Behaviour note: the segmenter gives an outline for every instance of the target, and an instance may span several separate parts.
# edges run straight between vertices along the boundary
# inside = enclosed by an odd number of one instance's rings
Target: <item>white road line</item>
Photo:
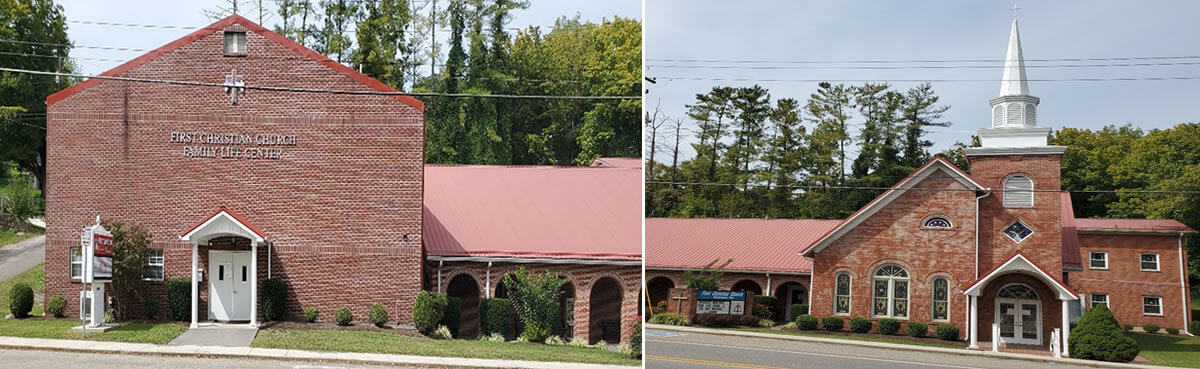
[[[850,359],[866,360],[886,362],[908,364],[924,365],[940,367],[974,369],[983,369],[985,368],[962,366],[898,360],[871,358],[843,355],[806,352],[783,350],[768,349],[740,346],[731,346],[701,343],[685,342],[662,340],[648,340],[648,341],[688,345],[715,347],[732,348],[746,350],[782,353],[819,356]]]

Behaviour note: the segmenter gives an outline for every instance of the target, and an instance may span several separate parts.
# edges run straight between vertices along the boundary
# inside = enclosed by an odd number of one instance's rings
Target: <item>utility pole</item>
[[[431,23],[430,27],[431,37],[431,63],[430,61],[431,72],[430,79],[432,88],[432,82],[435,75],[435,68],[437,52],[436,32],[437,18],[436,12],[437,6],[437,0],[432,0]]]

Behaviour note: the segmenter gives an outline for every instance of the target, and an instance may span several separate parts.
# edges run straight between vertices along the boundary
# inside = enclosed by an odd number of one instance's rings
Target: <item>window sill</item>
[[[1105,267],[1104,268],[1096,267],[1089,267],[1089,270],[1109,270],[1109,268]]]
[[[1153,316],[1160,317],[1164,315],[1161,313],[1156,314],[1148,313],[1143,313],[1144,316]]]
[[[1153,270],[1147,269],[1142,269],[1139,271],[1144,272],[1153,272],[1157,273],[1162,271],[1157,269]]]

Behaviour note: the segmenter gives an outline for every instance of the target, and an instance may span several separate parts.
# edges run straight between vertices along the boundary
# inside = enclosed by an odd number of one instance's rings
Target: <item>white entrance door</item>
[[[996,298],[996,321],[999,325],[1000,336],[998,340],[1003,343],[1041,345],[1041,336],[1042,308],[1040,300]]]
[[[251,256],[249,251],[234,251],[213,250],[209,252],[209,318],[218,321],[250,321],[251,300],[251,283],[250,268]]]

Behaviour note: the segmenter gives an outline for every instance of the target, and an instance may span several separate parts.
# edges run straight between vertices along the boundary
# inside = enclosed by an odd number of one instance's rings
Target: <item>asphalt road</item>
[[[981,368],[1010,369],[1015,367],[1024,368],[1077,368],[1073,366],[1017,360],[983,358],[972,356],[883,349],[855,346],[743,337],[733,337],[709,334],[662,331],[647,329],[645,336],[645,362],[647,368],[735,368],[758,369],[793,368],[883,368],[905,369],[928,368]]]
[[[43,235],[22,241],[8,247],[0,248],[0,281],[7,280],[14,276],[24,272],[44,261],[45,241],[45,236]]]
[[[0,368],[47,369],[79,368],[98,369],[160,369],[164,368],[181,369],[241,368],[248,369],[325,369],[356,368],[368,369],[398,368],[394,366],[381,366],[359,365],[319,362],[204,358],[137,355],[79,353],[45,351],[0,349]]]

